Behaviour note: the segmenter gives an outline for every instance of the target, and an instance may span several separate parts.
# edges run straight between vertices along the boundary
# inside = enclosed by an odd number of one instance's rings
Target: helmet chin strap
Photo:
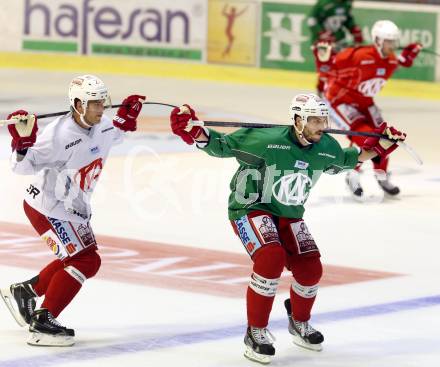
[[[84,118],[84,114],[80,114],[80,119],[83,124],[89,128],[92,128],[93,126],[87,123]]]
[[[294,125],[293,124],[295,130],[300,138],[303,139],[307,146],[308,145],[312,144],[312,142],[308,141],[305,137],[303,133],[304,131],[305,125],[301,120],[302,125],[302,129],[300,131],[297,127],[295,122]]]
[[[73,106],[72,106],[75,111],[76,112],[77,112],[80,118],[81,123],[85,125],[88,128],[92,128],[93,126],[86,122],[84,118],[85,114],[86,113],[81,113]],[[84,111],[86,108],[88,107],[84,107]]]
[[[375,46],[378,52],[381,57],[381,58],[385,58],[383,51],[383,41],[381,42],[375,42]]]

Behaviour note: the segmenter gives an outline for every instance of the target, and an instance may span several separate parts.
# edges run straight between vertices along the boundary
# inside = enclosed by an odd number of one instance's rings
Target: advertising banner
[[[169,0],[124,0],[21,0],[24,2],[22,36],[22,48],[26,50],[55,51],[85,54],[111,54],[137,56],[152,56],[196,60],[202,60],[206,39],[206,0],[196,0],[177,1]]]
[[[238,1],[210,0],[208,7],[208,35],[207,56],[208,62],[230,64],[237,64],[255,66],[256,62],[257,32],[258,10],[259,4],[254,1]]]
[[[260,66],[267,68],[313,71],[315,69],[313,57],[311,50],[310,34],[307,24],[307,18],[312,5],[304,4],[296,4],[277,2],[263,2],[261,16],[261,35]],[[420,42],[425,49],[436,50],[437,41],[438,13],[412,10],[380,9],[380,3],[374,8],[362,8],[363,3],[357,3],[353,13],[356,21],[362,28],[365,42],[372,43],[370,34],[372,25],[378,20],[385,19],[392,20],[401,29],[402,35],[400,42],[401,47],[413,42]],[[430,81],[435,80],[437,59],[434,55],[422,51],[411,68],[400,68],[393,77],[400,78]]]
[[[356,22],[361,26],[365,42],[372,43],[371,36],[371,29],[373,24],[378,20],[385,19],[393,21],[401,31],[400,47],[404,47],[411,43],[417,42],[422,44],[424,49],[435,50],[437,42],[437,14],[435,13],[413,11],[377,9],[362,9],[356,8],[353,12]],[[392,78],[400,78],[431,81],[435,80],[436,56],[432,54],[421,52],[415,60],[413,66],[409,68],[400,67]]]

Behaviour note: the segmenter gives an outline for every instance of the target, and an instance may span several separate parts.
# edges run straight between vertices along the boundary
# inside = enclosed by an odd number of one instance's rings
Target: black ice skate
[[[349,172],[348,172],[345,178],[346,183],[349,190],[353,198],[358,201],[363,201],[364,197],[364,194],[363,189],[360,183],[360,174],[357,170],[353,170]]]
[[[289,324],[288,329],[289,333],[293,336],[293,343],[301,347],[315,351],[321,351],[322,347],[321,343],[324,341],[324,337],[320,332],[316,330],[307,322],[302,322],[294,320],[291,315],[291,306],[290,299],[286,299],[284,303],[288,316]]]
[[[399,194],[400,193],[400,189],[389,181],[390,175],[390,173],[383,173],[379,174],[377,172],[375,176],[379,185],[383,191],[387,194],[391,196],[395,196]]]
[[[69,329],[61,325],[47,309],[38,309],[32,315],[29,329],[30,335],[27,342],[29,345],[42,346],[72,346],[74,343],[74,336],[75,334],[73,329]]]
[[[31,285],[32,280],[27,282],[12,284],[10,287],[0,290],[0,294],[6,305],[16,321],[20,326],[24,326],[30,323],[30,320],[36,306],[36,295]]]
[[[244,356],[250,360],[263,364],[268,364],[271,362],[271,358],[275,353],[275,349],[273,345],[274,338],[267,328],[259,328],[248,326],[244,341],[246,348]]]

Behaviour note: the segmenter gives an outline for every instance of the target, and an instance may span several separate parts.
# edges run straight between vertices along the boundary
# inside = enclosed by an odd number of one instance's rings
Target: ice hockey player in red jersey
[[[134,95],[127,97],[119,108],[113,121],[103,113],[110,100],[108,89],[99,78],[89,75],[83,75],[72,80],[69,87],[69,94],[71,113],[60,117],[49,124],[41,134],[37,136],[38,126],[36,116],[23,110],[14,111],[7,119],[18,119],[18,123],[8,126],[12,139],[12,153],[11,160],[12,170],[16,173],[26,175],[37,175],[37,179],[26,191],[24,203],[24,211],[34,229],[57,258],[41,270],[38,275],[29,280],[11,285],[1,290],[0,294],[14,317],[20,326],[29,326],[28,344],[43,346],[70,346],[74,344],[74,330],[61,325],[56,318],[74,298],[86,280],[96,275],[100,267],[101,262],[95,237],[89,221],[91,216],[90,198],[104,165],[112,145],[121,140],[124,132],[136,130],[138,116],[141,110],[145,96]],[[41,307],[36,310],[36,299],[44,296]]]
[[[400,31],[394,23],[388,20],[380,20],[375,23],[372,29],[372,35],[373,45],[347,48],[337,54],[333,59],[328,77],[325,96],[335,113],[334,119],[338,127],[355,131],[372,131],[383,122],[382,114],[373,99],[399,66],[410,67],[421,49],[421,44],[413,43],[406,46],[399,56],[394,55],[399,43]],[[381,188],[389,195],[396,195],[400,192],[399,188],[390,182],[388,170],[388,157],[377,157],[372,161],[376,172],[376,178]],[[356,199],[363,200],[363,190],[360,183],[359,166],[354,170],[348,173],[346,179],[347,185]],[[351,141],[361,147],[365,137],[351,137]]]

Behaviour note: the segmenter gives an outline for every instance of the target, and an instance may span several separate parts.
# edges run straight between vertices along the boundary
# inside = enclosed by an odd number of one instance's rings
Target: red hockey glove
[[[113,120],[113,124],[118,128],[124,131],[136,131],[137,127],[137,118],[141,111],[144,102],[146,98],[145,96],[137,95],[131,95],[123,100],[122,105],[118,110]]]
[[[361,28],[359,26],[355,25],[350,31],[353,37],[353,40],[355,44],[361,44],[363,41],[363,37]]]
[[[33,114],[28,114],[28,112],[23,110],[18,110],[8,115],[7,119],[16,119],[21,121],[12,125],[8,125],[8,129],[10,134],[12,138],[11,146],[13,151],[16,150],[19,152],[24,151],[30,147],[35,143],[38,130],[37,116]]]
[[[331,31],[321,31],[318,36],[318,41],[333,43],[337,42],[335,37],[332,33]]]
[[[331,59],[333,55],[334,57],[333,47],[331,43],[326,41],[320,41],[311,47],[316,60],[320,63],[327,63],[332,60]]]
[[[362,148],[366,150],[374,150],[380,157],[385,157],[395,150],[398,147],[397,142],[406,140],[406,134],[401,132],[397,130],[393,127],[388,127],[384,121],[378,128],[373,131],[379,134],[389,136],[387,137],[393,140],[389,140],[377,137],[371,137],[366,139],[363,144]]]
[[[398,55],[399,64],[405,67],[411,67],[413,63],[414,60],[422,49],[422,45],[418,43],[411,43],[404,48],[399,56]]]
[[[174,134],[179,136],[187,144],[191,145],[205,132],[202,128],[198,126],[191,126],[190,121],[197,121],[198,119],[194,111],[188,104],[184,104],[183,106],[179,108],[177,107],[172,110],[170,117],[171,128]]]

